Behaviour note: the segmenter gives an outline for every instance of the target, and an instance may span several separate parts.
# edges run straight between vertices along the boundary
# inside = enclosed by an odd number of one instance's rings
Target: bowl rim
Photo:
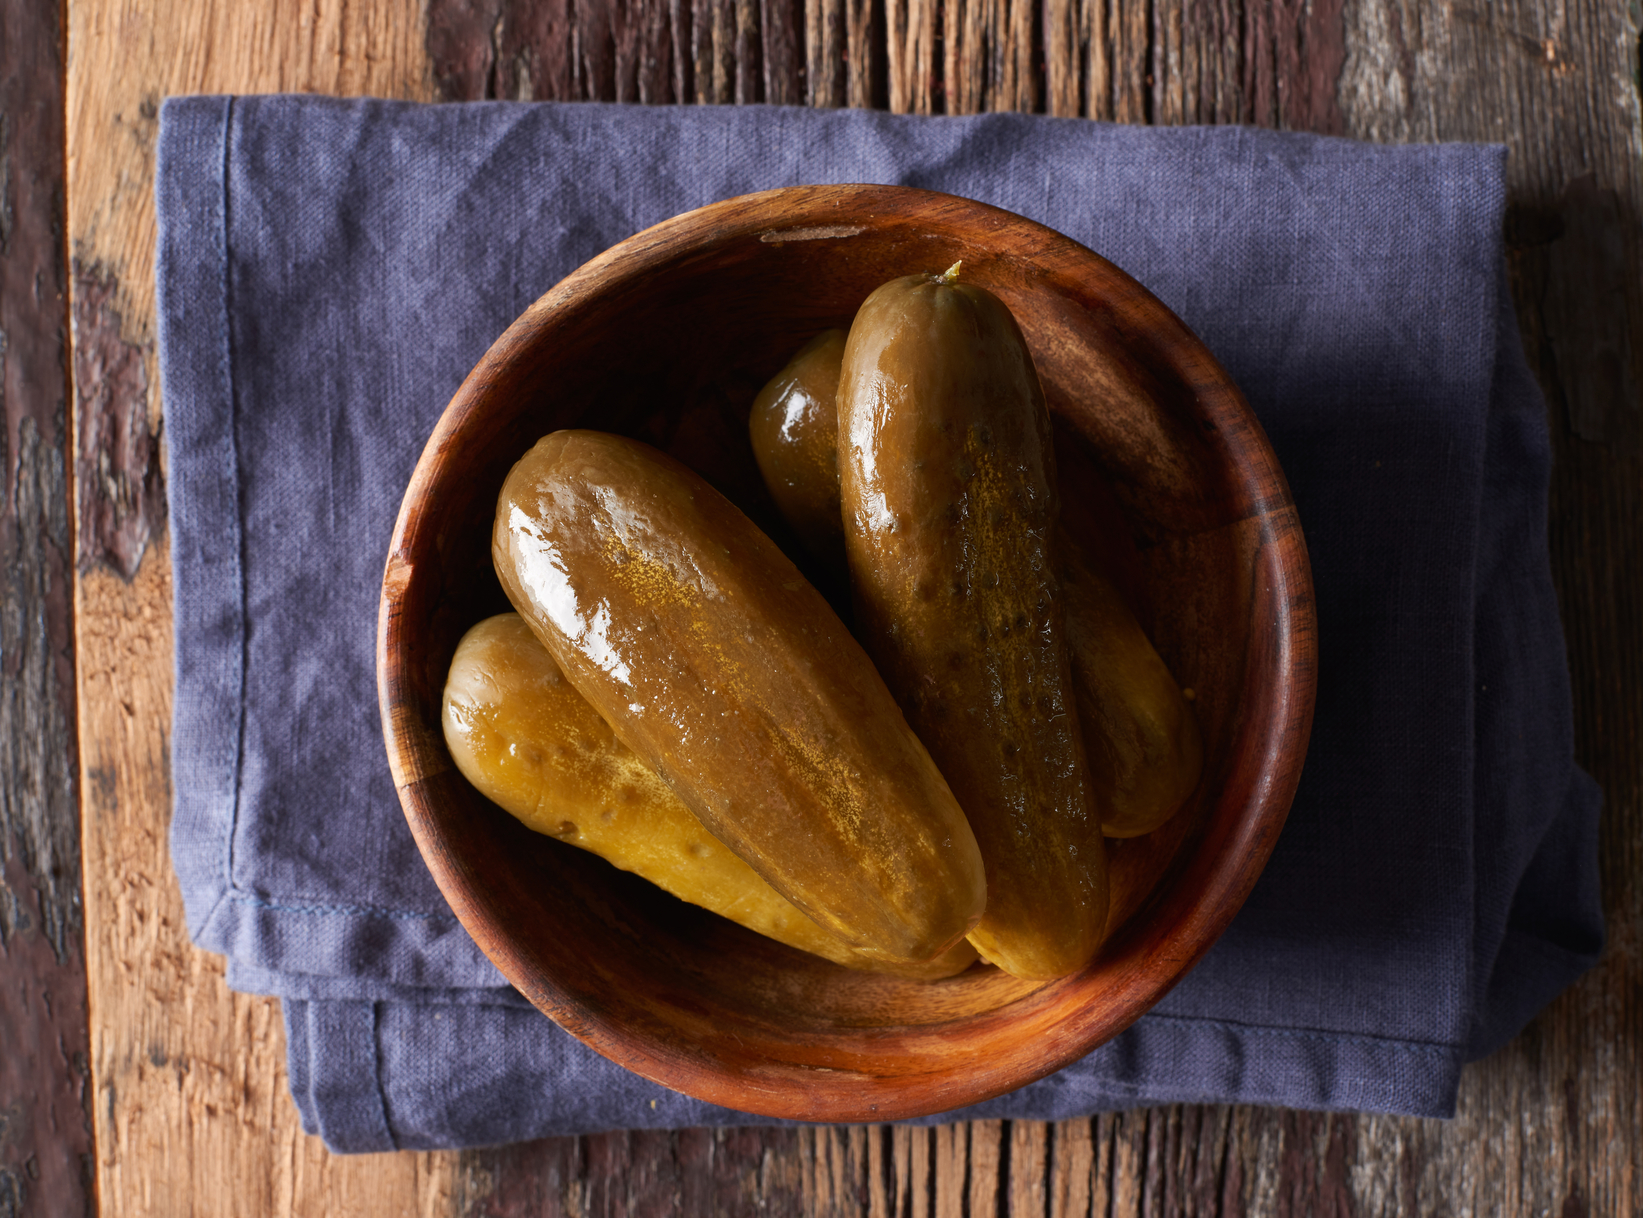
[[[1309,558],[1290,489],[1265,433],[1236,385],[1194,333],[1144,287],[1105,258],[1055,230],[989,204],[912,187],[850,184],[785,187],[722,200],[649,226],[588,261],[538,298],[493,342],[444,409],[411,475],[393,531],[379,604],[377,652],[379,711],[396,792],[422,856],[462,925],[510,981],[550,1018],[605,1057],[668,1088],[757,1115],[812,1121],[880,1121],[933,1115],[1004,1094],[1062,1069],[1129,1027],[1184,977],[1227,928],[1265,866],[1290,808],[1304,761],[1316,696],[1316,620]],[[1218,437],[1231,459],[1261,534],[1252,576],[1271,630],[1251,632],[1250,656],[1264,639],[1274,695],[1264,729],[1242,716],[1229,755],[1252,763],[1240,816],[1212,815],[1147,926],[1124,935],[1118,960],[1145,959],[1156,965],[1146,984],[1124,993],[1121,1012],[1090,1017],[1053,1000],[1059,982],[1027,996],[1043,1038],[1042,1051],[1026,1069],[965,1060],[970,1074],[934,1090],[937,1102],[908,1102],[895,1086],[830,1085],[817,1074],[796,1082],[770,1078],[750,1093],[745,1072],[714,1073],[659,1036],[601,1022],[548,979],[526,975],[518,956],[484,932],[483,880],[447,854],[423,784],[453,768],[442,741],[432,745],[405,709],[415,696],[394,657],[402,646],[401,613],[416,568],[415,543],[427,526],[427,492],[438,480],[440,459],[498,379],[531,355],[532,341],[555,319],[589,306],[595,291],[632,283],[700,245],[851,235],[853,220],[914,202],[936,206],[981,230],[1011,228],[1036,238],[1035,256],[1075,260],[1095,275],[1103,300],[1118,301],[1200,398],[1213,397]],[[1105,952],[1091,970],[1114,967]]]

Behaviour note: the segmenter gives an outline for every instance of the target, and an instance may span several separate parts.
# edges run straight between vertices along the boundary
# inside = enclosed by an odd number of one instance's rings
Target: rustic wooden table
[[[0,544],[0,1214],[719,1214],[1628,1214],[1643,1206],[1643,963],[1643,410],[1643,176],[1637,7],[1618,0],[1042,0],[205,0],[0,0],[0,344],[6,424]],[[220,961],[190,947],[166,852],[172,608],[154,336],[152,170],[158,103],[169,93],[281,90],[433,100],[493,97],[877,106],[932,113],[1012,108],[1137,123],[1251,123],[1390,141],[1501,140],[1511,148],[1508,236],[1513,285],[1529,353],[1546,389],[1557,456],[1550,534],[1574,680],[1578,757],[1606,789],[1602,869],[1612,942],[1603,963],[1497,1056],[1467,1069],[1455,1122],[1223,1107],[1171,1107],[1055,1124],[982,1122],[917,1131],[883,1128],[613,1134],[474,1152],[335,1158],[301,1132],[287,1092],[278,1004],[228,992]]]

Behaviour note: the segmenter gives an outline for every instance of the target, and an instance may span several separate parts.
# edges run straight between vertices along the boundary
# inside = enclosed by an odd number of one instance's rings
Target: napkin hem
[[[490,987],[420,987],[357,976],[330,976],[264,968],[229,957],[226,968],[226,982],[233,991],[295,1001],[322,1000],[396,1001],[426,1005],[492,1005],[534,1009],[518,990],[504,982]]]
[[[237,518],[233,533],[234,571],[240,578],[220,585],[233,588],[221,598],[224,609],[231,606],[237,642],[232,701],[235,709],[235,747],[228,784],[232,794],[227,806],[228,831],[222,842],[223,893],[213,907],[214,914],[225,899],[269,910],[302,914],[379,916],[393,918],[454,920],[446,910],[405,910],[373,905],[331,903],[294,896],[272,898],[238,887],[234,862],[242,793],[246,708],[245,693],[247,609],[243,559],[244,550],[243,519]],[[241,502],[242,473],[237,441],[239,414],[232,322],[233,292],[229,237],[232,221],[232,201],[228,181],[235,97],[189,99],[196,103],[208,103],[221,114],[216,142],[220,142],[219,175],[214,182],[219,204],[208,213],[220,223],[213,246],[218,259],[211,279],[218,288],[213,319],[221,322],[212,344],[219,354],[222,383],[217,388],[226,407],[222,438],[225,471],[220,480],[235,503]],[[170,349],[183,344],[181,337],[171,334],[162,338],[162,345]],[[178,125],[180,115],[169,114],[173,131]],[[196,291],[206,289],[206,279],[191,285]],[[167,102],[168,111],[182,109],[180,104]],[[162,251],[169,234],[161,234]],[[159,286],[162,293],[172,285],[168,283]]]
[[[505,983],[447,909],[408,909],[259,892],[241,887],[234,876],[245,763],[248,619],[238,397],[233,324],[232,202],[229,180],[236,110],[232,95],[167,99],[157,154],[157,312],[162,388],[173,466],[169,486],[190,485],[192,493],[169,504],[175,597],[176,665],[172,757],[175,796],[170,841],[192,938],[205,949],[297,972],[339,976],[360,975],[415,986],[487,988]],[[294,919],[306,926],[294,935],[276,924]],[[190,165],[193,172],[175,172],[173,159]],[[233,527],[222,528],[224,514],[234,517]]]
[[[582,1136],[622,1129],[848,1124],[861,1122],[797,1122],[720,1108],[633,1076],[622,1076],[623,1095],[600,1112],[574,1116],[549,1101],[544,1111],[507,1115],[508,1098],[533,1093],[554,1096],[558,1087],[599,1086],[603,1076],[623,1073],[534,1010],[443,1006],[386,1002],[284,999],[293,1097],[307,1129],[311,1124],[337,1154],[499,1145],[549,1136]],[[1241,1103],[1270,1104],[1311,1111],[1357,1111],[1451,1119],[1455,1112],[1463,1053],[1460,1045],[1150,1014],[1070,1068],[992,1100],[898,1123],[918,1127],[994,1118],[1059,1121],[1126,1109],[1181,1103],[1226,1103],[1229,1092]],[[384,1027],[407,1018],[416,1019],[427,1041],[418,1050],[463,1062],[465,1045],[493,1040],[511,1045],[506,1063],[474,1061],[462,1087],[428,1083],[383,1052]],[[472,1107],[475,1089],[492,1098],[487,1116],[476,1120]],[[1245,1053],[1254,1038],[1278,1042],[1285,1047]],[[566,1082],[565,1070],[583,1082]]]

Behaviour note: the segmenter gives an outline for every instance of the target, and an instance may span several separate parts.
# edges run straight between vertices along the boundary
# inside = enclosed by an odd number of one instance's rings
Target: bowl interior
[[[1139,285],[1085,248],[1016,216],[952,197],[882,186],[782,190],[718,204],[645,231],[582,268],[532,307],[493,347],[447,408],[409,486],[388,562],[380,622],[379,673],[388,751],[407,816],[436,879],[476,941],[530,1000],[603,1054],[670,1087],[742,1110],[800,1119],[881,1120],[939,1112],[1010,1090],[1064,1065],[1129,1025],[1185,972],[1223,929],[1264,864],[1298,778],[1312,706],[1311,588],[1295,512],[1273,455],[1237,389],[1196,339]],[[746,415],[758,388],[817,330],[848,325],[858,304],[884,280],[961,261],[965,278],[1002,296],[1022,325],[1056,421],[1065,524],[1113,565],[1177,679],[1192,690],[1206,748],[1204,778],[1191,804],[1155,834],[1111,845],[1115,928],[1101,957],[1081,974],[1048,983],[1020,982],[983,966],[935,984],[849,971],[771,942],[679,901],[583,852],[531,833],[476,793],[453,768],[440,735],[440,695],[454,646],[468,626],[508,607],[491,568],[489,538],[496,497],[506,471],[543,433],[574,425],[634,435],[693,466],[806,565],[761,483],[747,436]]]

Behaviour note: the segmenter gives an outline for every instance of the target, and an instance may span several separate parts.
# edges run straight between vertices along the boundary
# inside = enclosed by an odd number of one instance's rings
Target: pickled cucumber
[[[969,938],[984,958],[1020,978],[1051,978],[1077,971],[1094,957],[1103,939],[1109,896],[1105,849],[1079,728],[1052,543],[1058,512],[1050,421],[1035,370],[1015,321],[998,298],[949,274],[896,279],[868,296],[849,330],[838,393],[840,482],[846,549],[862,638],[913,726],[952,787],[980,843],[987,874],[987,912]]]
[[[444,693],[442,713],[445,740],[459,769],[481,793],[534,830],[595,853],[621,869],[634,872],[676,896],[783,943],[844,965],[923,979],[956,975],[976,959],[974,950],[964,941],[927,964],[890,965],[856,953],[783,899],[744,862],[712,836],[667,785],[616,739],[610,727],[571,686],[545,648],[516,613],[489,618],[470,629],[456,648]]]
[[[1066,625],[1084,743],[1105,837],[1122,838],[1148,833],[1170,819],[1196,788],[1202,768],[1202,737],[1188,700],[1115,585],[1065,532],[1058,531]],[[754,449],[762,470],[780,470],[784,489],[775,497],[790,523],[808,522],[807,546],[824,561],[842,562],[844,542],[837,487],[837,408],[818,394],[829,381],[823,359],[842,359],[842,348],[813,341],[767,387],[759,400],[786,401],[799,377],[789,371],[803,359],[804,409],[788,412],[789,424],[751,429]]]
[[[846,335],[842,329],[825,330],[802,347],[756,397],[748,421],[753,450],[765,482],[782,513],[813,557],[837,575],[845,574],[841,538],[837,436],[836,394]]]
[[[561,430],[544,438],[510,471],[499,500],[492,545],[496,570],[507,594],[574,686],[644,764],[661,776],[705,826],[790,902],[853,949],[886,961],[927,961],[950,948],[976,925],[987,900],[985,876],[975,837],[941,773],[907,723],[868,657],[793,564],[744,515],[688,468],[637,441],[595,432]]]

